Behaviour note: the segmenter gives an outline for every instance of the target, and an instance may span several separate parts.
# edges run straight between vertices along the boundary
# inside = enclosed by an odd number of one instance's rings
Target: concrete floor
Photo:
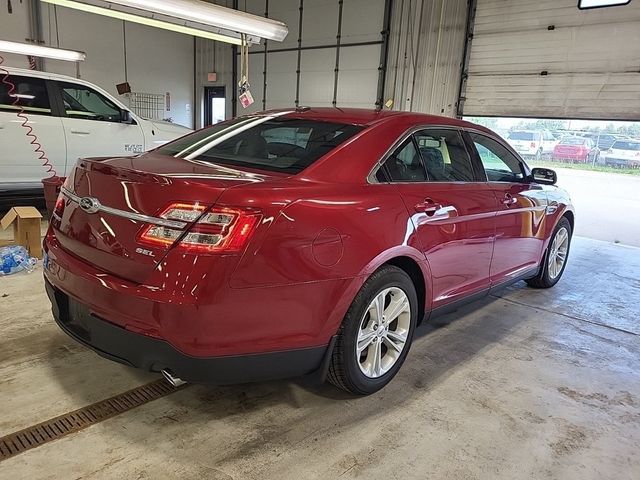
[[[553,290],[530,290],[521,282],[503,293],[422,327],[402,371],[386,389],[367,398],[352,398],[328,386],[316,386],[302,380],[218,388],[195,385],[0,463],[0,478],[261,479],[341,478],[564,479],[640,479],[640,249],[576,237],[565,277]],[[124,391],[157,378],[104,360],[64,336],[51,320],[40,273],[0,278],[0,436]]]

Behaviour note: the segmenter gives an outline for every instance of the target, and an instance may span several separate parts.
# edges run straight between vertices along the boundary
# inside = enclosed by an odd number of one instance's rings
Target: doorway
[[[204,94],[205,101],[204,110],[204,116],[205,126],[209,126],[225,120],[226,116],[226,94],[224,86],[206,86]]]

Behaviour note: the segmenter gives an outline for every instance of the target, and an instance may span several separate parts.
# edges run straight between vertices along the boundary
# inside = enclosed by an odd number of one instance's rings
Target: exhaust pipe
[[[183,385],[187,383],[187,382],[177,377],[174,377],[169,370],[163,369],[161,372],[166,380],[174,387],[178,387]]]

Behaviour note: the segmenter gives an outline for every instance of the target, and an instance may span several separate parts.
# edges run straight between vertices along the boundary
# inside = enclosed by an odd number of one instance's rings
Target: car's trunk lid
[[[101,270],[141,284],[166,253],[168,247],[142,245],[138,240],[141,231],[158,220],[161,214],[171,203],[196,204],[212,206],[225,189],[246,183],[266,181],[269,177],[236,169],[178,159],[164,155],[151,153],[137,157],[80,160],[65,185],[67,199],[65,207],[57,226],[59,242],[63,248]],[[183,229],[188,228],[189,222],[183,222]]]

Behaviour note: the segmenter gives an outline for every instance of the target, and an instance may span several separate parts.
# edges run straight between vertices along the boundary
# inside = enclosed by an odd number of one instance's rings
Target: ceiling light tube
[[[231,36],[187,26],[167,22],[155,19],[106,8],[104,8],[71,0],[42,0],[42,2],[60,6],[85,12],[109,17],[130,22],[167,30],[198,37],[237,45],[241,44],[240,36]],[[252,43],[259,43],[259,38],[254,38]]]
[[[9,53],[47,58],[59,60],[78,62],[79,61],[84,61],[86,57],[85,53],[77,51],[54,48],[37,45],[0,40],[0,51]]]
[[[166,0],[162,1],[152,0],[107,0],[106,3],[116,4],[172,17],[211,26],[225,29],[249,35],[254,35],[269,40],[282,41],[288,34],[288,27],[282,22],[250,14],[229,8],[197,0]]]

